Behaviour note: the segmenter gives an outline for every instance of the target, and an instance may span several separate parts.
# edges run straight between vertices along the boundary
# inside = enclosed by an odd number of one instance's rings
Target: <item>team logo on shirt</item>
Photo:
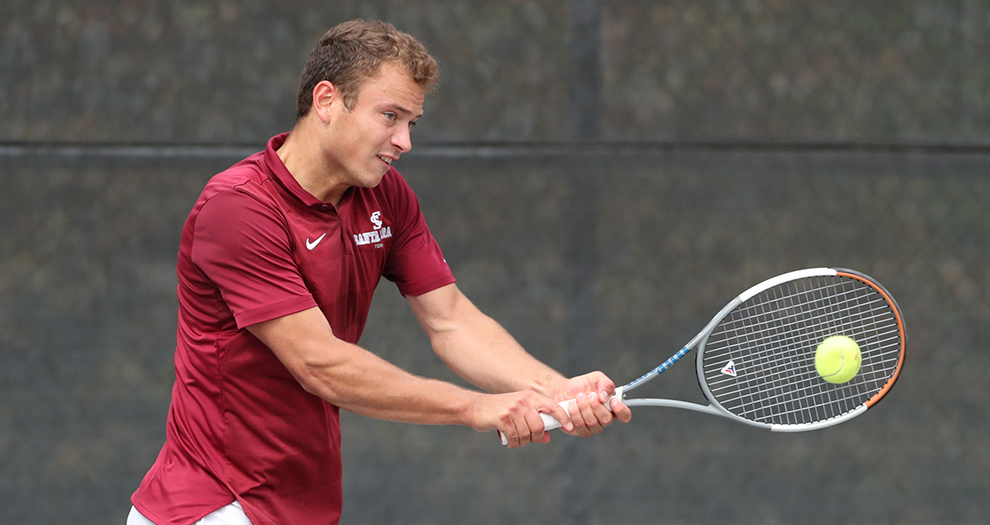
[[[376,248],[380,248],[384,247],[383,240],[392,237],[391,226],[385,226],[382,220],[380,211],[376,211],[370,217],[370,221],[373,227],[372,231],[355,234],[353,235],[354,241],[357,246],[372,245]]]

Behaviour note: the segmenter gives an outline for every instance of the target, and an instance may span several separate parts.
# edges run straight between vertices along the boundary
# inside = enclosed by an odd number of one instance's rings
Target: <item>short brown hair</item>
[[[434,87],[439,77],[438,65],[423,44],[410,35],[398,30],[392,25],[381,21],[357,19],[340,24],[327,31],[309,57],[300,79],[297,103],[297,120],[305,116],[311,108],[313,90],[318,83],[325,80],[331,82],[341,92],[346,108],[354,108],[362,81],[376,74],[384,62],[391,61],[405,67],[416,83],[428,90]]]

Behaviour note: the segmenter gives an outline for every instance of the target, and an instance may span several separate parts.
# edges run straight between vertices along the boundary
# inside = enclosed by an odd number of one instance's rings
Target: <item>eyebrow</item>
[[[405,116],[412,116],[414,120],[420,118],[424,115],[421,113],[418,115],[414,115],[413,111],[395,103],[388,102],[383,104],[383,106],[393,109]]]
[[[401,106],[396,104],[392,104],[392,106],[401,112],[406,114],[410,114],[413,112],[412,111]]]

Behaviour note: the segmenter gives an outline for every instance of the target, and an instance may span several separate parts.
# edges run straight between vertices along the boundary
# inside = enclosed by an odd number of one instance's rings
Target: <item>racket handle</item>
[[[547,431],[559,428],[562,426],[561,422],[549,414],[544,413],[540,413],[542,419],[544,424],[544,430]],[[612,410],[611,404],[613,400],[617,398],[621,400],[623,396],[624,387],[618,387],[613,394],[604,405],[610,410]],[[502,445],[507,445],[508,441],[506,436],[501,431],[497,431]],[[570,402],[576,400],[572,399],[567,401],[560,402],[559,404],[569,416],[569,414],[567,407]]]
[[[547,431],[559,428],[562,426],[562,423],[552,416],[548,414],[542,413],[540,414],[544,424],[544,430]],[[566,406],[562,403],[562,407],[564,407],[565,412],[567,411]]]

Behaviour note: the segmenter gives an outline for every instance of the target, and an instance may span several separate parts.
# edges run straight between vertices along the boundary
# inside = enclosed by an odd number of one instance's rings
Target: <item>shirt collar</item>
[[[290,132],[284,132],[273,137],[268,141],[264,157],[265,164],[268,169],[279,181],[286,190],[302,202],[305,206],[318,209],[325,209],[328,204],[321,201],[305,190],[288,170],[277,153],[277,149],[283,145]]]

